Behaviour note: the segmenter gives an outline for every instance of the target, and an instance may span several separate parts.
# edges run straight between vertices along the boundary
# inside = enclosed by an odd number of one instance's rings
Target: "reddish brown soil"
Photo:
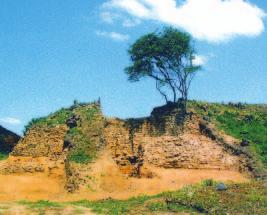
[[[88,184],[83,187],[77,194],[69,194],[65,191],[64,186],[63,179],[56,177],[49,177],[42,173],[36,174],[23,174],[17,175],[13,174],[9,175],[0,175],[0,202],[9,201],[27,200],[34,201],[44,199],[54,201],[70,201],[84,199],[94,200],[107,198],[126,199],[134,196],[143,195],[151,195],[160,193],[166,191],[176,190],[186,185],[200,182],[205,179],[213,179],[218,181],[245,182],[250,180],[238,172],[232,171],[186,169],[167,169],[148,166],[149,170],[153,172],[154,178],[134,178],[128,177],[120,171],[111,156],[109,151],[105,151],[92,165],[88,167],[87,175],[88,179]]]

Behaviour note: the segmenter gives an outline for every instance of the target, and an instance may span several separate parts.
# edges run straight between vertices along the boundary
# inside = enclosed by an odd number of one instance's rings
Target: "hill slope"
[[[215,124],[217,128],[234,137],[240,140],[245,147],[253,154],[263,163],[266,168],[267,166],[267,105],[252,105],[237,103],[221,104],[215,103],[195,102],[191,102],[190,105],[198,114]]]
[[[240,200],[254,205],[257,198],[258,208],[249,207],[245,209],[253,214],[259,214],[265,211],[266,207],[264,180],[266,176],[264,166],[266,155],[265,149],[266,145],[266,106],[234,104],[227,105],[198,102],[191,101],[189,105],[189,115],[183,124],[179,104],[170,103],[164,106],[155,108],[149,117],[144,118],[123,120],[115,118],[107,118],[102,114],[100,104],[96,102],[87,104],[76,104],[68,108],[64,108],[46,117],[32,120],[26,128],[25,135],[13,149],[8,159],[0,162],[0,201],[11,201],[24,199],[33,201],[46,199],[59,202],[85,199],[94,200],[110,198],[121,199],[142,195],[159,195],[120,201],[110,200],[93,202],[87,201],[80,201],[66,204],[49,202],[38,202],[38,210],[61,210],[65,211],[65,205],[71,204],[71,207],[93,208],[94,211],[106,214],[118,214],[159,213],[184,211],[198,213],[208,213],[241,212]],[[211,179],[223,182],[231,181],[239,184],[229,185],[229,191],[220,194],[216,192],[216,184]],[[203,184],[187,187],[180,191],[175,191],[187,185],[198,183],[206,179]],[[21,207],[32,207],[36,204],[24,202]],[[249,182],[255,178],[264,181],[259,183]],[[164,191],[173,191],[165,194],[158,194]],[[220,201],[223,205],[217,205],[216,201]]]
[[[19,140],[20,138],[20,136],[16,134],[15,133],[8,130],[1,126],[0,127],[0,159],[3,159],[7,157],[8,153],[10,153],[13,149]]]

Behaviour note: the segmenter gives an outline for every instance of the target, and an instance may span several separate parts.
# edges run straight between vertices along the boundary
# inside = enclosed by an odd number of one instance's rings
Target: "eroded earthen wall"
[[[192,114],[190,119],[186,120],[184,126],[179,125],[176,120],[177,114],[175,111],[169,112],[164,116],[165,110],[161,116],[157,116],[156,120],[154,116],[134,122],[134,120],[126,121],[115,119],[109,120],[105,129],[105,137],[106,143],[111,150],[113,158],[120,168],[126,173],[133,174],[140,166],[146,166],[151,165],[159,167],[171,168],[209,169],[236,170],[241,170],[244,161],[243,157],[232,152],[226,148],[218,141],[201,133],[200,124],[200,120],[196,115]],[[160,120],[160,125],[156,122]],[[154,112],[155,115],[159,114]]]

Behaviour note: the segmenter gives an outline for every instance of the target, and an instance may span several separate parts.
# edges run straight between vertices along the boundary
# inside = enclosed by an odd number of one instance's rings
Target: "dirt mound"
[[[230,181],[238,183],[250,181],[249,179],[240,173],[236,171],[227,170],[193,169],[162,168],[153,166],[147,166],[154,175],[152,178],[142,177],[143,178],[130,177],[123,173],[113,159],[110,151],[106,150],[96,161],[95,163],[91,165],[87,172],[88,182],[78,193],[78,195],[73,195],[73,198],[101,199],[109,198],[109,197],[117,199],[127,199],[130,197],[141,195],[152,195],[160,193],[164,191],[171,191],[179,189],[184,186],[189,184],[198,183],[205,179],[213,179],[219,181]]]
[[[54,201],[64,202],[65,201],[74,201],[84,199],[94,200],[111,198],[120,199],[128,199],[128,198],[140,195],[152,195],[160,193],[164,191],[171,191],[179,189],[186,185],[200,182],[205,179],[212,179],[224,182],[234,182],[238,183],[250,181],[250,180],[237,171],[225,170],[214,170],[186,169],[164,168],[152,166],[147,167],[156,175],[152,178],[142,178],[130,177],[122,172],[113,159],[110,150],[105,150],[95,161],[94,163],[84,166],[84,172],[79,172],[86,181],[75,193],[71,194],[67,192],[64,185],[65,179],[61,177],[55,177],[55,175],[48,175],[44,173],[28,173],[0,175],[0,201],[13,201],[24,200],[35,201],[44,199]]]
[[[105,130],[106,145],[110,148],[113,158],[121,170],[125,173],[132,176],[142,174],[142,170],[147,173],[147,166],[152,165],[157,167],[172,168],[201,169],[207,169],[228,170],[239,171],[248,173],[251,168],[249,165],[250,156],[238,148],[236,140],[226,135],[215,132],[213,128],[209,126],[210,132],[203,131],[203,120],[195,114],[192,113],[190,117],[181,126],[176,120],[180,113],[175,109],[168,112],[165,105],[162,111],[158,108],[152,112],[152,117],[140,119],[131,119],[126,121],[115,119],[108,120]],[[164,115],[155,117],[155,113]]]
[[[178,189],[185,185],[198,182],[209,178],[222,181],[228,181],[243,182],[248,180],[245,175],[249,174],[248,155],[242,151],[239,152],[234,139],[215,132],[203,122],[197,114],[191,113],[182,124],[181,112],[178,106],[173,104],[154,109],[150,117],[145,118],[124,120],[116,119],[105,119],[99,103],[76,105],[68,109],[62,109],[46,118],[42,118],[31,123],[24,137],[14,149],[7,161],[0,164],[0,181],[6,181],[7,187],[0,192],[0,200],[28,199],[33,200],[46,198],[47,199],[61,201],[76,200],[84,198],[93,199],[109,198],[126,198],[142,194],[155,194],[163,191]],[[13,189],[18,189],[17,195],[13,195]]]

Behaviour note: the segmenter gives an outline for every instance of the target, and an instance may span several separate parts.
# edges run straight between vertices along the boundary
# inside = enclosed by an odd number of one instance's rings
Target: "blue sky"
[[[74,99],[81,101],[91,101],[101,97],[104,112],[107,116],[130,117],[139,117],[148,115],[154,106],[163,105],[164,101],[155,89],[155,83],[151,80],[146,80],[135,83],[129,83],[123,70],[129,63],[127,52],[128,47],[140,36],[151,31],[159,30],[167,24],[188,31],[193,35],[199,59],[199,63],[203,64],[203,69],[195,79],[192,85],[190,95],[192,99],[221,102],[236,101],[252,103],[267,103],[267,46],[266,19],[263,12],[267,12],[267,1],[257,0],[246,1],[238,0],[229,0],[228,5],[220,0],[190,0],[186,1],[162,0],[155,1],[149,0],[46,0],[0,0],[0,68],[1,80],[0,89],[1,95],[0,124],[14,131],[21,133],[25,124],[32,118],[46,115],[60,108],[71,105]],[[197,2],[202,2],[201,7]],[[211,5],[214,9],[208,9]]]

